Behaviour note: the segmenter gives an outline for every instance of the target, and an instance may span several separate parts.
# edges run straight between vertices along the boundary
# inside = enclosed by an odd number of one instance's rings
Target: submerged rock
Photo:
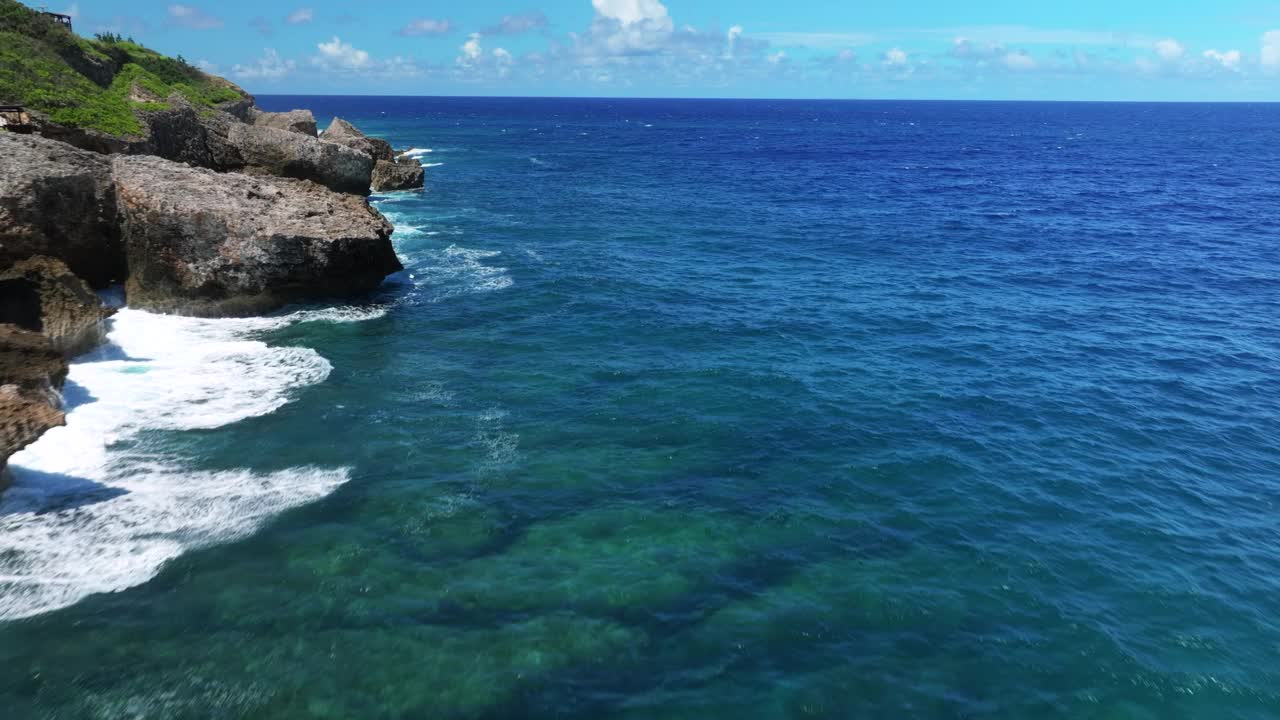
[[[390,143],[378,138],[371,138],[367,136],[350,123],[340,118],[335,117],[322,136],[323,141],[340,145],[356,150],[369,156],[375,161],[395,162],[395,155]]]
[[[215,173],[151,157],[121,156],[113,161],[129,269],[126,292],[131,307],[201,316],[242,316],[260,313],[297,300],[352,294],[372,290],[389,274],[402,269],[389,240],[393,227],[360,196],[335,193],[313,183],[296,180]]]
[[[116,199],[109,158],[40,136],[0,133],[0,269],[37,254],[60,259],[76,274],[93,286],[100,288],[123,279],[125,274],[125,255],[117,224]]]
[[[44,336],[9,325],[0,325],[0,491],[9,485],[7,462],[10,457],[33,442],[49,429],[65,424],[65,416],[59,408],[60,400],[57,392],[65,380],[68,370],[65,358]]]
[[[270,127],[233,123],[228,131],[228,140],[238,153],[244,164],[245,172],[314,181],[335,191],[356,194],[369,194],[374,160],[366,154],[336,143],[322,141],[293,132]]]
[[[34,256],[0,272],[0,323],[12,324],[29,331],[43,334],[55,349],[69,357],[88,351],[105,341],[105,321],[114,311],[106,307],[86,283],[71,272],[62,261],[44,256]]]
[[[373,191],[390,191],[415,189],[424,187],[425,173],[421,163],[417,159],[406,157],[391,162],[384,160],[377,161],[373,172],[372,185]]]
[[[275,128],[313,137],[317,136],[317,124],[313,114],[310,110],[302,109],[296,109],[285,112],[269,112],[260,110],[256,108],[249,108],[246,119],[252,125]]]

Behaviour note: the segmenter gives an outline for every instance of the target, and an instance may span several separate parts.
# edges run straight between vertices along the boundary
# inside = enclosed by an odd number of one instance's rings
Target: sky
[[[1070,3],[1027,0],[902,0],[896,3],[844,0],[495,0],[352,3],[348,0],[188,0],[81,0],[50,4],[50,9],[72,15],[79,33],[116,32],[227,77],[255,94],[457,95],[1187,101],[1280,101],[1280,0],[1074,0]]]

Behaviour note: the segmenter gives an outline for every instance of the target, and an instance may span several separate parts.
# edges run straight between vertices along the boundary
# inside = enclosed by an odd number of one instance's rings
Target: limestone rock
[[[48,429],[65,424],[65,418],[59,407],[59,398],[56,390],[62,386],[67,374],[66,360],[44,336],[9,325],[0,325],[0,491],[8,485],[8,458],[36,440]]]
[[[326,142],[342,145],[359,151],[378,161],[395,162],[395,155],[391,145],[387,142],[378,138],[370,138],[365,135],[352,124],[336,116],[321,138]]]
[[[405,157],[392,162],[384,160],[378,160],[374,168],[372,180],[373,191],[389,191],[414,189],[423,187],[425,174],[421,163],[417,159]]]
[[[87,351],[105,341],[105,321],[114,311],[106,307],[85,282],[71,272],[62,261],[44,256],[34,256],[0,272],[0,323],[12,324],[29,331],[41,333],[49,340],[53,348],[69,358]]]
[[[286,112],[268,112],[252,108],[248,112],[247,121],[254,125],[275,128],[313,137],[317,137],[317,125],[314,115],[310,110],[302,109],[297,109]]]
[[[243,160],[246,172],[314,181],[335,191],[356,194],[368,194],[370,190],[373,161],[370,156],[335,143],[325,142],[297,133],[270,127],[232,123],[227,138]]]
[[[202,316],[242,316],[260,313],[294,301],[364,292],[376,287],[389,274],[402,269],[389,240],[392,226],[361,197],[336,193],[308,181],[216,173],[143,156],[118,156],[113,163],[129,269],[126,292],[131,307]],[[304,139],[299,134],[271,131]]]
[[[125,255],[117,223],[116,199],[109,158],[40,136],[0,133],[0,269],[34,255],[42,255],[60,259],[77,275],[98,289],[123,279],[125,274]]]

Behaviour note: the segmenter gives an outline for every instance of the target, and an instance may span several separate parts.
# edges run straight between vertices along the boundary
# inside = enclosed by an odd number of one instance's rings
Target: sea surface
[[[16,458],[17,485],[0,499],[0,717],[25,718],[594,718],[1249,719],[1280,718],[1280,105],[1183,105],[262,97],[266,109],[313,108],[323,125],[337,114],[407,150],[428,166],[426,191],[375,195],[406,269],[369,297],[287,309],[264,319],[194,320],[121,310],[106,348],[74,365],[66,394],[71,421]]]

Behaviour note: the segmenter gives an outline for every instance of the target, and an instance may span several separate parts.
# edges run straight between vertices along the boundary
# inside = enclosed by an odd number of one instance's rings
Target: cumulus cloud
[[[296,68],[296,63],[292,60],[282,59],[276,50],[267,48],[262,57],[250,64],[246,65],[237,64],[232,69],[232,75],[239,78],[248,79],[278,80],[292,73]]]
[[[592,0],[593,6],[600,17],[615,20],[625,25],[636,24],[651,22],[671,26],[672,22],[667,9],[660,0]]]
[[[1274,30],[1266,33],[1262,36],[1262,44],[1260,58],[1260,63],[1264,71],[1271,73],[1280,71],[1280,30]]]
[[[548,25],[548,18],[540,11],[533,11],[523,14],[504,16],[500,21],[481,30],[482,35],[518,35],[543,29]]]
[[[215,29],[223,27],[224,23],[221,19],[206,13],[195,6],[180,4],[168,5],[168,21],[169,25],[191,29]]]
[[[1180,43],[1173,39],[1164,39],[1157,41],[1154,45],[1154,49],[1158,57],[1165,62],[1173,62],[1183,58],[1186,52],[1186,48]]]
[[[909,59],[908,54],[899,48],[895,47],[883,53],[882,58],[883,63],[889,67],[904,67],[908,65]]]
[[[339,71],[356,71],[368,68],[371,62],[370,54],[366,51],[358,49],[348,43],[343,42],[339,37],[335,36],[328,42],[317,44],[318,55],[312,58],[313,64],[324,69]]]
[[[314,12],[312,8],[300,8],[289,14],[286,18],[286,23],[293,25],[308,24],[314,20]]]
[[[398,31],[398,35],[405,36],[438,35],[449,33],[452,29],[452,25],[450,21],[446,19],[442,20],[436,19],[422,18],[413,20],[407,24]]]
[[[474,63],[483,55],[483,50],[481,44],[481,35],[478,33],[472,33],[464,44],[460,48],[461,54],[457,59],[458,64],[469,64]]]
[[[1203,52],[1202,57],[1216,64],[1225,69],[1234,71],[1239,70],[1243,57],[1241,52],[1237,50],[1219,51],[1215,49],[1211,49]]]
[[[773,65],[778,65],[788,60],[785,51],[778,51],[768,55],[766,60]]]

